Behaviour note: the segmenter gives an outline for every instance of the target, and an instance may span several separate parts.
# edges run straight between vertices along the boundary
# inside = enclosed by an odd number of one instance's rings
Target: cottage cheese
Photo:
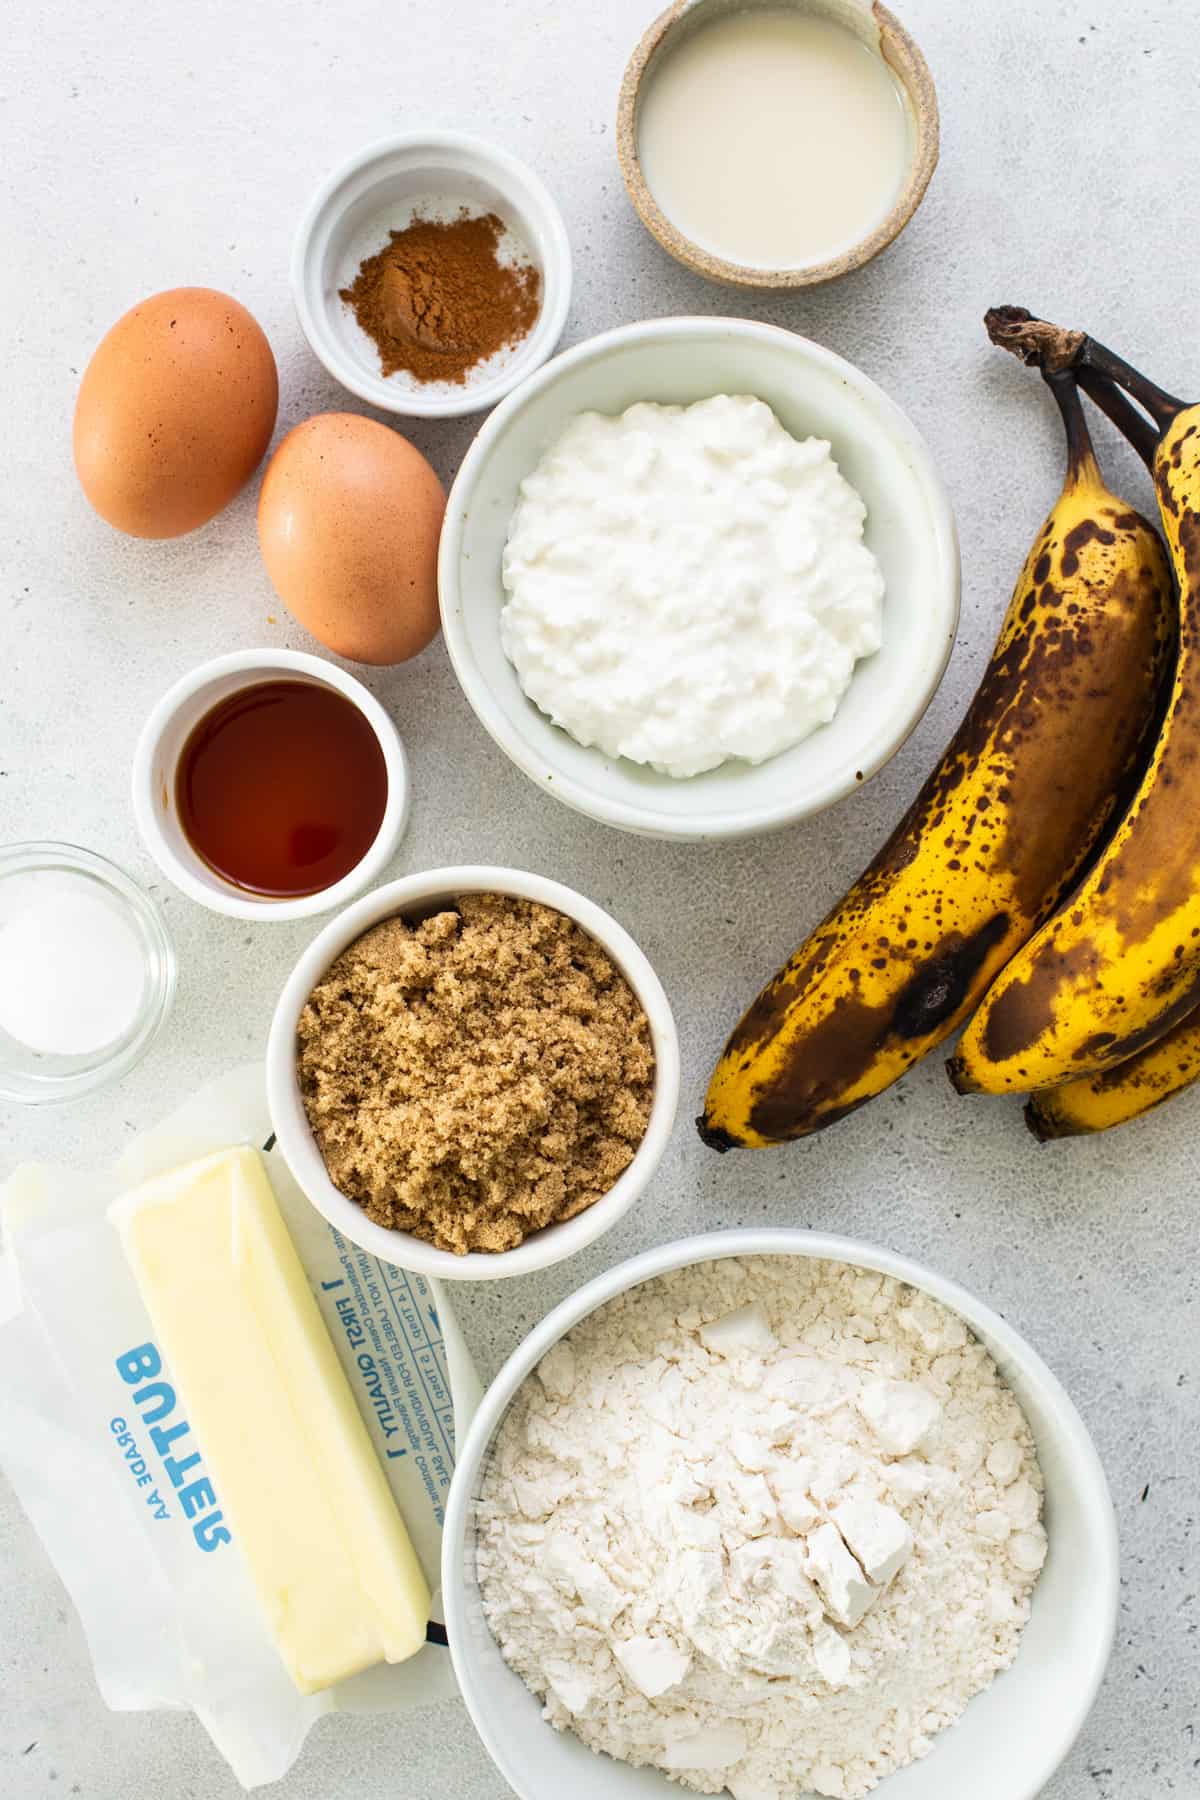
[[[890,1771],[919,1757],[1015,1653],[1046,1548],[1040,1474],[1028,1425],[989,1355],[951,1311],[901,1283],[846,1265],[779,1257],[715,1262],[676,1272],[623,1295],[586,1319],[552,1350],[519,1392],[498,1432],[478,1508],[478,1567],[485,1612],[506,1659],[544,1703],[546,1719],[600,1752],[660,1769],[690,1789],[747,1800],[863,1796]]]
[[[878,650],[882,636],[883,574],[863,539],[865,505],[834,464],[828,441],[792,438],[763,401],[722,395],[686,407],[639,403],[615,418],[589,412],[576,416],[523,483],[503,556],[502,643],[528,698],[577,741],[682,778],[738,757],[756,764],[797,743],[833,717],[858,659]]]

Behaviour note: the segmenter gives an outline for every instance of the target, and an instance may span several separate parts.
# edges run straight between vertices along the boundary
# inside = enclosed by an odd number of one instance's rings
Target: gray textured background
[[[172,284],[211,283],[241,297],[266,327],[282,367],[281,426],[346,401],[304,346],[287,295],[289,236],[313,185],[362,141],[424,121],[489,134],[541,169],[564,209],[578,264],[567,342],[639,316],[736,310],[790,325],[845,354],[883,384],[928,436],[957,507],[964,559],[963,625],[948,675],[922,726],[888,770],[834,812],[781,836],[734,848],[670,848],[617,835],[557,807],[501,759],[462,702],[440,645],[409,667],[368,677],[396,715],[412,760],[416,806],[394,873],[457,860],[513,862],[567,881],[610,907],[643,944],[671,995],[683,1033],[685,1103],[670,1155],[636,1215],[588,1254],[539,1278],[462,1291],[458,1308],[485,1376],[551,1303],[610,1261],[694,1229],[758,1222],[808,1224],[874,1239],[926,1260],[986,1297],[1032,1339],[1067,1385],[1096,1437],[1119,1511],[1125,1575],[1116,1652],[1104,1693],[1073,1754],[1046,1792],[1054,1800],[1150,1800],[1198,1792],[1197,1687],[1195,1195],[1200,1094],[1107,1140],[1036,1148],[1014,1104],[956,1099],[937,1058],[829,1136],[785,1151],[718,1159],[702,1149],[689,1125],[712,1057],[737,1010],[855,874],[914,793],[977,680],[1016,571],[1060,477],[1059,431],[1038,384],[985,344],[979,321],[987,304],[1012,300],[1093,328],[1172,388],[1200,390],[1200,298],[1192,240],[1199,169],[1195,11],[1182,0],[1134,7],[1117,0],[902,0],[938,80],[943,111],[943,161],[915,224],[872,268],[820,294],[765,305],[711,289],[667,261],[636,224],[614,165],[612,114],[620,72],[655,0],[353,0],[15,3],[0,64],[0,277],[5,375],[0,512],[3,674],[0,678],[0,840],[56,836],[97,847],[155,886],[126,805],[129,754],[147,707],[181,671],[225,648],[306,642],[272,598],[256,552],[251,491],[205,530],[171,546],[121,540],[87,511],[71,475],[68,426],[78,376],[98,336],[137,297]],[[197,1723],[179,1715],[109,1716],[96,1695],[80,1630],[33,1534],[6,1491],[0,1497],[0,1790],[8,1800],[227,1800],[238,1791]],[[312,926],[252,928],[215,917],[156,885],[181,957],[175,1017],[147,1063],[118,1090],[63,1110],[5,1115],[2,1159],[107,1157],[205,1078],[261,1049],[274,995]],[[312,1736],[280,1799],[327,1800],[347,1792],[500,1800],[505,1793],[457,1704],[393,1720],[327,1719]],[[470,419],[411,432],[449,479],[473,428]],[[1143,478],[1103,429],[1107,468],[1131,496],[1149,505]]]

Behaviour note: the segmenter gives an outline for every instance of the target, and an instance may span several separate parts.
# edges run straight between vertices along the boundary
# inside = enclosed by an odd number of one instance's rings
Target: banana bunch
[[[1054,912],[1120,812],[1123,787],[1137,770],[1172,647],[1174,614],[1169,571],[1156,530],[1106,487],[1096,461],[1072,370],[1046,372],[1067,432],[1065,484],[1029,551],[984,677],[958,730],[904,819],[853,887],[755,1000],[731,1035],[711,1081],[699,1130],[715,1149],[770,1145],[817,1131],[882,1091],[961,1024],[1015,954]]]
[[[1033,1101],[1032,1123],[1059,1129],[1094,1129],[1128,1115],[1138,1095],[1146,1106],[1188,1083],[1199,1026],[1185,1023],[1200,1001],[1200,643],[1200,408],[1172,399],[1096,342],[1004,308],[993,333],[1007,346],[1055,367],[1064,365],[1121,386],[1146,408],[1158,429],[1151,465],[1179,592],[1179,652],[1167,709],[1150,759],[1131,804],[1076,893],[1006,965],[966,1031],[950,1066],[959,1090],[998,1093],[1052,1090]]]

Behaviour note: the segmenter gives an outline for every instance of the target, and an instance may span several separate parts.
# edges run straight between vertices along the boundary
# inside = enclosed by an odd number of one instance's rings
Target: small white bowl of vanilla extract
[[[154,707],[139,737],[132,770],[132,806],[145,847],[176,888],[211,910],[241,919],[286,921],[315,915],[343,905],[374,881],[394,855],[408,819],[409,785],[404,747],[389,715],[362,683],[333,664],[298,651],[256,650],[227,654],[202,665],[175,683]]]

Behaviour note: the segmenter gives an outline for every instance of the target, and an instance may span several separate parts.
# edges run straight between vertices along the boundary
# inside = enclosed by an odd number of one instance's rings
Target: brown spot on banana
[[[940,1033],[947,1020],[957,1020],[980,969],[997,944],[1003,944],[1011,923],[1005,914],[997,914],[967,940],[952,931],[912,973],[890,1003],[871,1008],[844,994],[807,1035],[792,1039],[776,1080],[759,1095],[750,1111],[751,1130],[769,1143],[791,1137],[796,1105],[821,1114],[822,1127],[834,1122],[872,1097],[869,1092],[844,1102],[840,1097],[849,1084],[866,1076],[877,1058],[891,1053],[905,1068],[923,1054],[930,1038]],[[913,1054],[905,1058],[904,1045],[912,1044]]]
[[[1111,545],[1115,540],[1114,531],[1105,528],[1097,519],[1083,521],[1072,529],[1064,539],[1061,566],[1063,575],[1070,579],[1077,573],[1079,565],[1079,552],[1090,541]]]
[[[1014,978],[988,1009],[982,1025],[988,1054],[994,1061],[1007,1061],[1019,1057],[1053,1022],[1050,1001],[1044,984],[1034,984]],[[1098,964],[1098,951],[1093,943],[1081,941],[1059,955],[1060,978],[1075,981],[1094,978]],[[956,1084],[963,1072],[956,1063],[951,1074]]]

